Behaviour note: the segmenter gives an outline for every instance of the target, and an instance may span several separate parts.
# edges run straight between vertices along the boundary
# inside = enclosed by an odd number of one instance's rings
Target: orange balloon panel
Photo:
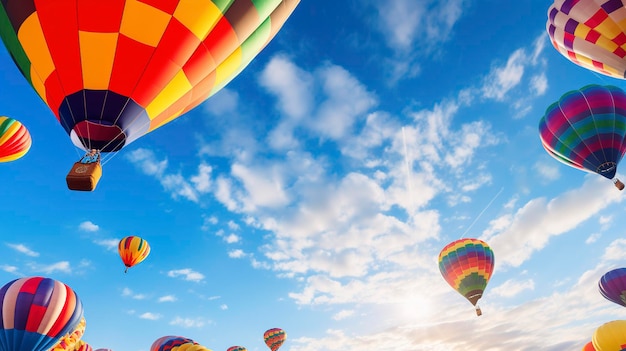
[[[0,36],[22,73],[53,112],[76,146],[86,149],[96,148],[106,152],[119,150],[127,144],[190,110],[218,91],[244,69],[275,35],[298,4],[299,0],[56,0],[5,0],[0,3]]]

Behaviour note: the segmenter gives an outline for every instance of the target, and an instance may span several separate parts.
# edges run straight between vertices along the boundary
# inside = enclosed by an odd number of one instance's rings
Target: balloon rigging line
[[[467,233],[472,227],[476,222],[482,215],[490,206],[497,198],[501,193],[503,191],[504,187],[501,187],[497,194],[496,194],[486,206],[478,215],[470,225],[465,231],[462,235],[461,238],[464,238]]]

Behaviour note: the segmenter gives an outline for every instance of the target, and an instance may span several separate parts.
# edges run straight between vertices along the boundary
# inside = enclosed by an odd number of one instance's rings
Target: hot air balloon
[[[246,351],[248,350],[244,347],[240,346],[232,346],[227,349],[227,351]]]
[[[438,259],[440,272],[449,285],[467,299],[475,306],[477,315],[480,316],[482,313],[477,303],[482,296],[485,289],[493,272],[495,261],[493,252],[489,246],[483,240],[468,238],[454,241],[445,246],[441,251]]]
[[[271,350],[271,351],[275,351],[279,349],[285,341],[287,337],[286,333],[283,329],[279,328],[271,328],[264,333],[264,340],[266,344]]]
[[[597,351],[593,345],[592,341],[591,341],[586,344],[585,345],[582,349],[582,351]]]
[[[87,343],[82,340],[79,340],[76,345],[74,351],[93,351],[93,348]]]
[[[118,251],[121,258],[126,268],[125,273],[127,272],[129,268],[141,262],[149,255],[150,251],[150,247],[147,241],[137,236],[128,236],[120,240],[118,247]]]
[[[55,345],[64,336],[74,331],[83,317],[83,306],[76,293],[68,286],[58,281],[49,278],[39,277],[29,277],[13,280],[0,288],[0,307],[2,322],[0,336],[0,349],[4,351],[46,351]]]
[[[32,140],[29,132],[23,124],[16,120],[5,116],[0,116],[0,162],[7,162],[16,160],[24,156],[29,150],[32,144]]]
[[[114,351],[111,349],[101,348],[100,349],[96,349],[93,351]]]
[[[68,335],[63,337],[50,351],[74,351],[76,346],[78,342],[82,337],[84,333],[86,326],[86,321],[84,317],[82,317],[76,329],[72,333]]]
[[[210,350],[191,339],[180,336],[164,336],[154,341],[151,346],[150,351],[212,351]]]
[[[610,301],[622,306],[626,306],[626,268],[617,268],[604,274],[599,281],[599,290],[603,297]]]
[[[548,10],[548,17],[546,28],[553,46],[565,57],[576,64],[593,71],[616,78],[624,78],[626,70],[626,51],[624,45],[626,38],[623,23],[626,18],[626,12],[623,1],[585,1],[555,0]]]
[[[539,134],[543,146],[553,158],[572,167],[600,175],[613,181],[616,187],[622,191],[624,184],[615,177],[618,165],[626,150],[626,93],[617,87],[611,86],[588,85],[578,90],[567,92],[556,102],[549,106],[539,123]]]
[[[626,344],[626,320],[615,320],[604,324],[598,328],[597,328],[592,337],[592,341],[594,348],[598,351],[623,351]]]
[[[96,149],[102,152],[114,152],[189,111],[217,92],[240,73],[272,39],[298,5],[299,0],[240,0],[218,1],[176,0],[156,1],[122,0],[92,1],[57,0],[52,1],[0,1],[0,36],[20,71],[50,109],[75,146],[84,150]]]

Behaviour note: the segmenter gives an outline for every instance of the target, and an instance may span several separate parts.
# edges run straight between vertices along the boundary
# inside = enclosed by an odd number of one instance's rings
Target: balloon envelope
[[[464,238],[452,242],[445,246],[441,251],[438,258],[440,272],[448,284],[467,299],[475,306],[482,295],[486,287],[493,272],[495,262],[495,258],[493,252],[486,242],[478,239],[468,238]]]
[[[595,330],[592,339],[592,343],[596,350],[601,351],[620,351],[624,350],[626,343],[626,320],[616,320],[604,324]]]
[[[542,144],[549,154],[559,161],[575,168],[599,174],[609,179],[614,179],[618,164],[626,151],[626,93],[617,87],[611,86],[588,85],[578,90],[567,92],[556,102],[549,106],[539,123],[539,133]]]
[[[68,335],[63,337],[50,351],[73,351],[78,342],[82,337],[86,328],[86,321],[84,317],[82,317],[76,329],[72,333]]]
[[[29,150],[32,144],[32,140],[29,132],[23,124],[15,119],[3,116],[0,116],[0,162],[7,162],[16,160],[24,156]]]
[[[248,350],[244,347],[240,346],[232,346],[227,349],[227,351],[246,351]]]
[[[608,300],[613,302],[622,306],[626,306],[626,268],[617,268],[606,273],[601,277],[598,284],[600,293]]]
[[[118,252],[123,262],[127,269],[141,262],[149,255],[150,251],[150,247],[147,241],[139,237],[135,236],[129,236],[120,240],[118,247]]]
[[[0,308],[2,322],[0,336],[0,349],[7,351],[45,351],[54,346],[64,336],[74,331],[83,317],[83,306],[76,293],[68,286],[58,281],[42,277],[29,277],[13,280],[0,288]]]
[[[150,1],[125,0],[83,1],[70,0],[36,1],[0,1],[0,36],[21,73],[48,106],[76,146],[86,150],[93,148],[106,152],[118,150],[145,134],[169,122],[192,109],[217,92],[243,70],[277,33],[298,4],[300,0],[213,0],[209,1],[185,0]]]
[[[582,351],[597,351],[593,345],[592,341],[589,341],[582,349]]]
[[[266,344],[271,350],[271,351],[275,351],[279,349],[285,341],[287,337],[286,333],[283,329],[279,328],[271,328],[264,333],[264,340]]]
[[[576,64],[593,71],[616,78],[623,78],[626,71],[626,52],[624,48],[626,41],[626,36],[622,22],[626,19],[626,12],[623,1],[585,1],[555,0],[548,10],[548,17],[546,28],[553,46],[565,57]]]

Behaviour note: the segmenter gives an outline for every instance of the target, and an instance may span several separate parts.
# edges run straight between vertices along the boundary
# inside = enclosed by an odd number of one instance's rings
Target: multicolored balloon
[[[626,320],[616,320],[604,324],[595,330],[592,338],[592,342],[595,349],[599,351],[623,351],[626,347]]]
[[[286,333],[283,329],[279,328],[271,328],[264,333],[264,340],[266,344],[272,351],[276,351],[282,346],[285,341],[287,337]]]
[[[626,268],[617,268],[606,273],[601,277],[598,284],[600,293],[608,300],[622,306],[626,306]]]
[[[75,347],[82,337],[86,328],[86,321],[84,317],[83,317],[74,331],[70,334],[63,337],[50,351],[74,351]]]
[[[591,341],[586,344],[585,345],[582,349],[582,351],[597,351],[593,345],[592,341]]]
[[[0,288],[0,311],[1,315],[0,336],[0,349],[4,351],[46,351],[59,342],[63,336],[67,335],[75,330],[83,317],[83,305],[75,292],[68,286],[58,281],[49,278],[39,277],[28,277],[14,280]]]
[[[548,153],[557,160],[569,166],[589,172],[598,174],[608,179],[612,179],[618,189],[623,190],[624,184],[615,177],[618,165],[626,151],[626,92],[614,86],[589,85],[577,90],[567,92],[556,102],[549,106],[539,123],[539,133],[542,144]]]
[[[74,351],[93,351],[93,348],[87,343],[82,340],[79,340],[76,345]]]
[[[227,351],[246,351],[248,350],[244,347],[240,346],[232,346],[227,349]]]
[[[112,349],[100,348],[101,349],[97,349],[94,351],[113,351]]]
[[[608,0],[588,1],[555,0],[553,4],[548,11],[548,17],[546,28],[553,46],[565,57],[577,65],[602,74],[617,78],[624,78],[626,71],[626,51],[623,45],[626,41],[623,23],[626,19],[626,11],[623,1],[612,1]]]
[[[212,351],[199,344],[192,339],[180,336],[164,336],[156,340],[155,340],[151,346],[150,351]]]
[[[125,274],[129,268],[141,262],[149,255],[150,251],[150,247],[147,241],[137,236],[129,236],[120,240],[118,247],[118,251],[121,258],[126,268]]]
[[[475,306],[477,315],[480,316],[482,313],[477,303],[482,296],[485,289],[493,273],[495,262],[494,254],[491,248],[483,240],[468,238],[464,238],[452,242],[445,246],[441,251],[438,259],[440,272],[448,284],[467,299]]]
[[[7,162],[16,160],[24,156],[29,150],[32,144],[32,140],[29,132],[23,124],[15,119],[3,116],[0,116],[0,162]]]
[[[57,0],[52,1],[0,1],[0,36],[20,71],[50,109],[76,146],[85,150],[94,148],[106,152],[117,151],[142,136],[186,113],[217,92],[241,72],[272,39],[298,5],[300,0],[251,0],[208,1],[186,0],[153,1],[120,0],[94,1]]]

